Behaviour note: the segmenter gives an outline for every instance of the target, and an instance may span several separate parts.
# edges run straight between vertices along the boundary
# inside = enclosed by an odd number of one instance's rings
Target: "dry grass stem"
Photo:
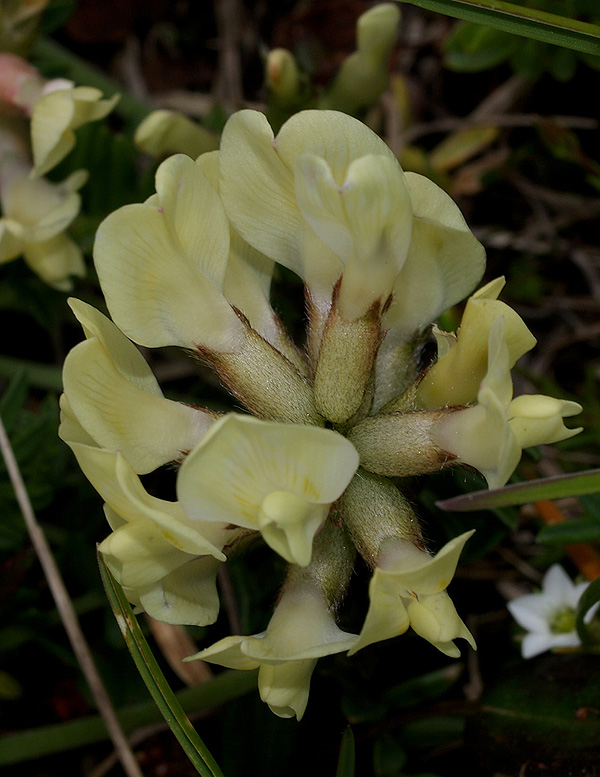
[[[122,729],[98,671],[84,635],[81,629],[71,600],[65,586],[53,555],[42,529],[37,520],[2,420],[0,417],[0,447],[14,491],[32,542],[40,562],[75,655],[85,677],[127,777],[144,777]]]

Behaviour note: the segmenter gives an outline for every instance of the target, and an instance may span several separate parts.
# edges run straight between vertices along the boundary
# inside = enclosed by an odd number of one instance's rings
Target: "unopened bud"
[[[170,154],[182,153],[194,158],[205,152],[217,149],[219,144],[218,137],[184,115],[170,110],[158,110],[153,112],[144,119],[137,128],[134,139],[137,146],[143,151],[151,156],[158,157],[166,156]]]
[[[315,378],[315,399],[317,407],[323,416],[334,423],[342,424],[352,417],[360,408],[372,370],[376,354],[381,341],[381,308],[379,302],[375,303],[367,313],[357,320],[348,322],[341,316],[336,302],[334,301],[323,335]]]
[[[267,85],[272,95],[281,102],[286,103],[293,102],[298,96],[300,89],[300,80],[299,73],[295,58],[291,52],[283,48],[276,48],[271,51],[267,57],[266,70]]]

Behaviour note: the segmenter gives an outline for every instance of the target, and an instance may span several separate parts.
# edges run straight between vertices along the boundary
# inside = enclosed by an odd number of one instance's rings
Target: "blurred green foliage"
[[[487,70],[507,62],[512,70],[525,78],[535,80],[546,72],[559,82],[566,82],[573,78],[579,62],[600,70],[600,57],[516,36],[503,30],[468,22],[459,22],[444,43],[444,62],[446,67],[457,72],[473,73]],[[595,23],[600,22],[600,11],[596,0],[524,0],[521,4],[525,7],[544,11],[572,19],[579,19]]]

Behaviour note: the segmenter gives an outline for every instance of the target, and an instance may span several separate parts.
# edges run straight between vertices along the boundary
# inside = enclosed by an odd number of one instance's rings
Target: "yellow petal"
[[[188,261],[219,288],[223,285],[229,251],[229,226],[226,215],[219,198],[209,181],[200,168],[192,159],[182,154],[178,154],[169,158],[158,167],[156,174],[156,189],[160,206],[168,229]]]
[[[395,284],[393,301],[384,319],[384,325],[392,331],[390,339],[407,339],[417,330],[433,321],[444,311],[465,297],[477,285],[483,274],[485,266],[485,253],[483,247],[469,229],[459,209],[449,196],[433,182],[416,173],[406,173],[406,182],[409,190],[414,217],[411,243],[405,264]]]
[[[306,659],[301,661],[290,661],[280,665],[262,665],[259,670],[258,685],[261,700],[266,703],[274,714],[282,718],[289,718],[296,717],[298,721],[303,717],[308,701],[311,677],[318,659]]]
[[[60,234],[48,240],[38,243],[28,243],[24,246],[23,255],[26,262],[39,277],[50,285],[62,291],[69,291],[72,287],[71,276],[83,277],[87,273],[80,249],[66,234]]]
[[[192,521],[178,502],[163,500],[148,494],[137,475],[121,454],[82,444],[72,443],[71,447],[85,475],[116,516],[120,523],[145,523],[150,522],[160,528],[163,539],[175,548],[188,554],[199,555],[210,555],[221,561],[226,560],[221,549],[232,533],[219,525],[211,522]]]
[[[84,331],[86,338],[97,338],[105,348],[114,365],[124,377],[146,392],[162,397],[162,392],[152,371],[137,347],[133,345],[111,321],[99,311],[81,300],[70,298],[68,303]]]
[[[184,564],[191,556],[176,548],[165,539],[163,530],[151,521],[132,521],[112,532],[98,547],[111,571],[122,585],[137,588],[154,583],[158,580]]]
[[[358,639],[355,644],[349,651],[350,656],[359,650],[375,642],[393,638],[405,632],[409,626],[409,619],[406,609],[399,596],[397,588],[393,580],[388,576],[382,576],[380,569],[375,569],[369,587],[369,608]]]
[[[510,369],[522,355],[535,346],[536,340],[518,314],[507,305],[497,300],[473,295],[467,303],[458,334],[457,344],[431,368],[419,386],[417,394],[417,400],[421,406],[427,408],[468,404],[475,401],[479,387],[485,376],[488,368],[489,344],[490,333],[495,321],[501,316],[504,320],[504,341],[508,350],[508,363]]]
[[[303,215],[316,233],[336,254],[345,266],[339,304],[344,319],[351,321],[360,316],[378,299],[386,301],[405,259],[410,239],[412,212],[403,172],[396,161],[388,156],[378,155],[364,156],[350,163],[343,182],[337,183],[326,160],[313,154],[303,154],[296,163],[296,193]]]
[[[443,591],[436,594],[412,599],[408,605],[408,614],[410,618],[410,625],[417,634],[430,642],[442,652],[451,657],[458,657],[460,653],[459,649],[454,645],[453,640],[459,638],[465,638],[472,647],[476,648],[473,637],[459,616],[447,592]]]
[[[179,241],[175,240],[161,209],[147,205],[127,205],[109,215],[98,229],[94,250],[96,267],[112,318],[120,329],[138,344],[150,347],[176,344],[188,349],[198,345],[225,351],[234,349],[243,331],[242,325],[217,286],[197,269],[192,258],[186,255]],[[225,261],[228,248],[228,234],[224,239],[220,257]],[[202,211],[196,217],[202,219]]]
[[[63,375],[65,391],[74,414],[87,433],[102,447],[121,451],[137,472],[145,474],[170,461],[181,458],[183,452],[191,449],[205,433],[213,418],[203,412],[145,391],[126,378],[117,368],[100,342],[94,338],[76,345],[65,359]]]
[[[266,543],[287,561],[304,567],[310,564],[313,538],[327,516],[329,505],[315,505],[303,498],[286,491],[272,491],[263,500],[258,513],[258,526]]]
[[[106,100],[101,100],[102,93],[93,87],[76,87],[71,89],[58,90],[45,95],[36,102],[32,113],[31,130],[35,175],[41,176],[54,167],[71,151],[75,144],[75,136],[73,130],[84,124],[104,117],[110,112],[118,100],[118,95]]]
[[[230,219],[245,240],[266,255],[298,273],[315,293],[330,294],[342,267],[338,258],[315,234],[300,212],[294,189],[294,175],[297,161],[305,152],[323,158],[331,170],[334,178],[341,186],[351,161],[372,153],[392,156],[391,152],[379,137],[360,122],[344,114],[332,111],[304,111],[294,115],[282,128],[276,139],[263,115],[253,111],[241,111],[230,118],[224,130],[221,148],[221,194]]]
[[[200,626],[205,626],[215,621],[219,611],[219,601],[216,583],[216,574],[220,563],[209,556],[188,561],[153,584],[138,588],[139,604],[151,617],[166,623]]]
[[[152,112],[140,123],[135,132],[134,141],[139,148],[146,153],[159,158],[168,154],[182,153],[194,158],[203,152],[210,151],[218,147],[218,137],[184,115],[170,110],[157,110]]]
[[[215,424],[199,446],[189,454],[180,470],[177,485],[178,496],[189,515],[259,530],[262,524],[272,521],[276,511],[264,511],[264,500],[275,492],[289,492],[285,499],[276,498],[278,507],[292,499],[294,516],[298,515],[297,505],[302,502],[305,508],[304,518],[312,527],[315,516],[323,514],[316,507],[330,504],[341,495],[358,465],[358,455],[351,443],[335,432],[314,427],[266,422],[247,416],[230,414]],[[278,514],[277,527],[283,528],[285,517]]]
[[[510,428],[517,438],[522,448],[545,444],[549,444],[570,438],[582,431],[582,427],[570,429],[564,426],[563,418],[579,414],[582,410],[582,406],[575,402],[557,399],[542,395],[522,395],[511,401],[508,411]]]
[[[381,565],[380,574],[381,578],[387,580],[387,585],[395,584],[397,593],[405,591],[401,595],[406,596],[406,591],[415,593],[419,596],[436,594],[446,589],[454,575],[462,549],[469,538],[474,534],[474,529],[450,540],[434,557],[415,548],[416,553],[411,550],[410,554],[406,554],[403,545],[408,543],[398,544],[397,548],[389,548],[384,550],[385,557],[377,562]]]

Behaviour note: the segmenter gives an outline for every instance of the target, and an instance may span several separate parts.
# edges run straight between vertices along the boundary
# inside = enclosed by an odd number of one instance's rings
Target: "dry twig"
[[[89,647],[80,626],[71,600],[65,586],[53,555],[42,529],[36,518],[4,425],[0,417],[0,447],[14,491],[32,542],[39,559],[75,655],[89,686],[124,770],[128,777],[144,777],[122,729],[98,671]]]

